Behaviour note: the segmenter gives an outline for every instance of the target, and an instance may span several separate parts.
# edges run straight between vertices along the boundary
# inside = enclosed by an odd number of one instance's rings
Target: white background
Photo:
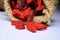
[[[51,19],[52,20],[52,24],[47,28],[47,30],[42,31],[38,31],[35,33],[33,33],[27,30],[28,29],[22,30],[18,30],[14,28],[15,27],[11,25],[11,22],[9,18],[6,14],[5,12],[0,12],[0,40],[60,40],[60,11],[58,10],[57,9]]]

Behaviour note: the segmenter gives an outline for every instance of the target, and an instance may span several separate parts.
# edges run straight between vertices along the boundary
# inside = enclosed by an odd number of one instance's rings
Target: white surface
[[[48,29],[43,31],[38,31],[35,33],[33,33],[27,30],[28,29],[22,30],[18,30],[13,27],[15,26],[11,26],[11,22],[9,18],[8,17],[5,12],[0,12],[0,40],[60,40],[60,12],[58,11],[56,11],[52,18],[52,25],[51,23],[50,27],[46,28]]]

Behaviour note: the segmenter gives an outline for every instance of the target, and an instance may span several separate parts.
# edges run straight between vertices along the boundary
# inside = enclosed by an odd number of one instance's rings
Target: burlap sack
[[[51,22],[50,19],[55,10],[58,3],[58,0],[43,0],[44,3],[46,7],[47,8],[43,10],[43,13],[46,13],[45,16],[36,16],[34,17],[34,21],[42,23],[40,22],[46,22],[46,24],[50,25]],[[8,2],[10,0],[4,0],[4,6],[5,10],[12,21],[13,20],[19,20],[16,18],[12,15],[12,11],[10,6]]]

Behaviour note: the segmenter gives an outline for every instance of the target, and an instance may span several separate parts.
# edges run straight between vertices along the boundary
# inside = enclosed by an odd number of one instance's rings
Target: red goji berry
[[[46,7],[43,5],[39,5],[36,9],[36,11],[38,10],[42,10]]]
[[[17,7],[14,5],[16,5],[14,1],[11,2],[13,10],[15,8]]]
[[[13,9],[12,11],[12,15],[15,15],[15,17],[17,13],[19,16],[19,13],[20,11],[17,9]]]
[[[32,32],[34,32],[32,33],[36,32],[36,27],[35,27],[33,22],[26,22],[27,29]]]
[[[15,26],[16,29],[25,29],[24,24],[23,22],[19,20],[15,20],[14,22],[13,20],[11,24]]]
[[[47,28],[47,26],[43,24],[39,23],[35,23],[37,24],[35,25],[37,29],[38,30],[42,30]]]
[[[27,4],[29,4],[34,0],[27,0]]]
[[[37,3],[37,5],[41,5],[42,4],[42,0],[38,0]]]

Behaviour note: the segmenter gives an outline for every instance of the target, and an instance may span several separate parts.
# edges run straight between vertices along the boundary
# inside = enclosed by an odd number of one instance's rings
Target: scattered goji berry
[[[37,29],[38,30],[42,30],[47,28],[47,25],[46,25],[39,23],[36,22],[35,25]]]
[[[34,33],[36,32],[36,27],[34,26],[34,22],[26,22],[26,26],[28,30]]]
[[[21,30],[21,29],[25,29],[24,23],[23,22],[19,20],[15,20],[14,22],[13,20],[11,24],[15,26],[15,28]]]

